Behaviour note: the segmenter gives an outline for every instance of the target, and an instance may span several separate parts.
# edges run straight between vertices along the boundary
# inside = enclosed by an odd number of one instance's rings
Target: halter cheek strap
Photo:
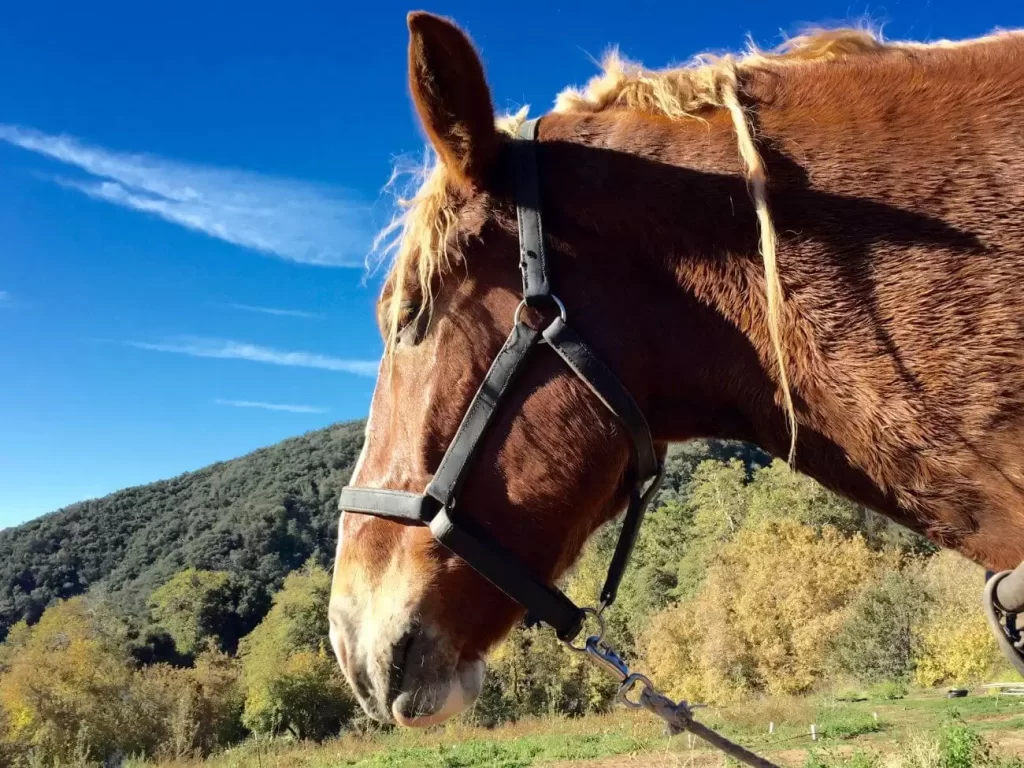
[[[347,486],[342,490],[339,506],[343,510],[428,526],[437,540],[528,611],[528,621],[548,623],[563,641],[570,642],[580,633],[586,613],[561,592],[530,574],[523,564],[494,541],[477,523],[458,511],[458,501],[463,482],[500,405],[537,347],[549,346],[618,419],[632,439],[635,486],[630,495],[620,535],[600,597],[602,606],[613,603],[645,510],[660,485],[665,470],[657,455],[647,421],[638,405],[620,381],[568,325],[565,307],[551,291],[551,280],[542,227],[535,119],[523,123],[516,145],[517,210],[523,295],[510,335],[492,363],[424,494]],[[558,308],[560,313],[542,332],[528,326],[519,319],[523,306]]]

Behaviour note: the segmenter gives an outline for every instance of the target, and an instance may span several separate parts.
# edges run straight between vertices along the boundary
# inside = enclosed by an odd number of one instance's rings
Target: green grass
[[[1024,768],[1024,761],[1008,762],[1001,741],[1009,745],[1014,732],[1024,728],[1024,700],[985,694],[950,701],[941,692],[910,692],[904,699],[870,698],[864,701],[846,701],[836,697],[783,697],[754,700],[735,707],[696,709],[698,719],[747,747],[789,766],[873,768],[958,768],[962,765]],[[466,768],[587,765],[589,761],[618,756],[637,756],[639,765],[723,765],[699,740],[691,745],[686,735],[666,738],[659,722],[649,714],[618,710],[612,714],[574,719],[550,718],[531,720],[492,729],[478,728],[456,723],[426,731],[393,730],[389,732],[351,733],[322,744],[302,744],[283,740],[251,741],[201,762],[163,762],[160,768]],[[815,723],[819,740],[811,741],[810,723]],[[1024,751],[1024,737],[1020,737],[1015,748]],[[768,722],[774,722],[774,733],[768,735]]]
[[[630,752],[643,748],[644,743],[620,732],[579,733],[569,738],[564,734],[542,734],[527,736],[518,739],[498,742],[473,739],[459,743],[444,744],[428,747],[412,747],[378,753],[368,757],[341,761],[336,765],[360,768],[418,768],[429,765],[444,768],[474,768],[478,766],[494,766],[498,768],[522,768],[538,763],[562,760],[583,760]]]
[[[367,768],[418,768],[425,765],[437,765],[446,768],[471,768],[475,766],[490,765],[500,768],[524,768],[533,764],[542,751],[535,744],[499,744],[486,742],[472,741],[464,744],[447,746],[443,744],[433,748],[412,748],[377,754],[369,758],[342,762],[341,765],[360,766]]]
[[[297,744],[288,740],[264,741],[253,740],[211,758],[202,764],[203,768],[350,768],[361,768],[474,768],[488,766],[511,768],[548,763],[586,760],[612,755],[642,752],[667,741],[653,719],[633,718],[620,711],[615,715],[575,719],[551,718],[532,720],[491,730],[456,724],[427,731],[395,730],[389,733],[349,734],[323,744]],[[164,768],[198,765],[187,761],[160,763]]]
[[[884,755],[880,752],[860,749],[848,754],[832,750],[811,750],[804,763],[804,768],[831,768],[841,766],[862,768],[1024,768],[1024,759],[1015,755],[1000,755],[995,752],[991,743],[974,727],[965,722],[957,712],[950,712],[946,719],[930,738],[919,735],[888,755]]]

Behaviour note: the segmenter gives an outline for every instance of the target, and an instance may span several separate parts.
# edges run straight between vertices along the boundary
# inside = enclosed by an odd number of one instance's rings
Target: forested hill
[[[284,576],[313,556],[325,566],[332,562],[337,521],[337,498],[349,476],[362,444],[364,421],[331,426],[176,478],[120,491],[103,498],[79,503],[0,533],[0,640],[21,617],[33,623],[52,602],[91,590],[102,590],[125,617],[141,617],[135,627],[142,632],[149,617],[144,603],[152,591],[187,566],[235,573],[234,614],[239,617],[238,636],[242,636],[263,617]],[[701,459],[739,457],[749,465],[764,463],[766,456],[742,444],[696,441],[671,451],[663,496],[679,492]]]
[[[149,593],[186,566],[231,571],[245,576],[246,589],[239,596],[241,612],[258,621],[284,576],[312,556],[327,564],[333,557],[339,490],[349,478],[363,441],[363,421],[333,425],[252,453],[167,480],[123,490],[100,499],[79,503],[0,533],[0,640],[22,616],[33,622],[52,601],[96,588],[108,591],[113,602],[127,614],[138,616]]]

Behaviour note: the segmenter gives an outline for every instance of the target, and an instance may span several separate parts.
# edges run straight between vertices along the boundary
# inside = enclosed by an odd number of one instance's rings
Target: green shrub
[[[865,734],[878,732],[885,729],[885,723],[866,713],[854,712],[844,712],[830,715],[819,719],[818,727],[821,738],[836,739],[848,739]]]
[[[869,688],[868,693],[870,698],[890,701],[902,699],[908,694],[908,687],[905,682],[898,680],[890,680],[877,683]]]
[[[942,730],[939,741],[942,768],[975,768],[982,765],[991,764],[992,756],[990,747],[983,737],[960,720],[955,717]]]

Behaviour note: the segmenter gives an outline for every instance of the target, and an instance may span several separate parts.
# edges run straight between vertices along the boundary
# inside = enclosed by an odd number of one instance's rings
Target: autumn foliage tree
[[[991,634],[980,608],[979,592],[984,582],[984,570],[953,552],[942,552],[931,559],[925,567],[923,577],[930,604],[918,628],[920,648],[916,664],[915,681],[924,686],[943,684],[968,684],[980,682],[1005,669],[1006,664]]]
[[[32,628],[21,622],[15,625],[3,647],[2,658],[3,674],[0,678],[0,701],[8,718],[6,740],[11,743],[35,747],[59,760],[68,760],[85,750],[94,755],[106,755],[118,750],[128,755],[146,747],[131,705],[133,673],[125,647],[125,626],[102,605],[84,597],[77,597],[49,608]]]
[[[354,699],[327,644],[327,613],[330,594],[330,573],[314,563],[309,563],[287,577],[267,616],[243,641],[240,647],[245,691],[244,724],[254,732],[273,734],[289,733],[297,738],[321,739],[336,733],[354,711]]]
[[[0,724],[0,748],[23,758],[31,752],[50,763],[60,764],[87,759],[104,760],[113,755],[145,755],[176,758],[206,754],[241,737],[241,694],[236,661],[216,650],[200,654],[193,668],[176,668],[160,664],[139,669],[129,653],[128,628],[103,602],[81,595],[47,609],[37,624],[29,627],[23,621],[15,626],[0,649]],[[17,765],[14,757],[6,765]]]
[[[750,692],[789,694],[805,692],[826,675],[828,641],[843,624],[849,598],[880,569],[883,560],[858,536],[848,538],[828,524],[819,531],[786,519],[754,525],[723,546],[696,595],[656,615],[642,642],[651,674],[676,695],[702,701],[722,702]]]

